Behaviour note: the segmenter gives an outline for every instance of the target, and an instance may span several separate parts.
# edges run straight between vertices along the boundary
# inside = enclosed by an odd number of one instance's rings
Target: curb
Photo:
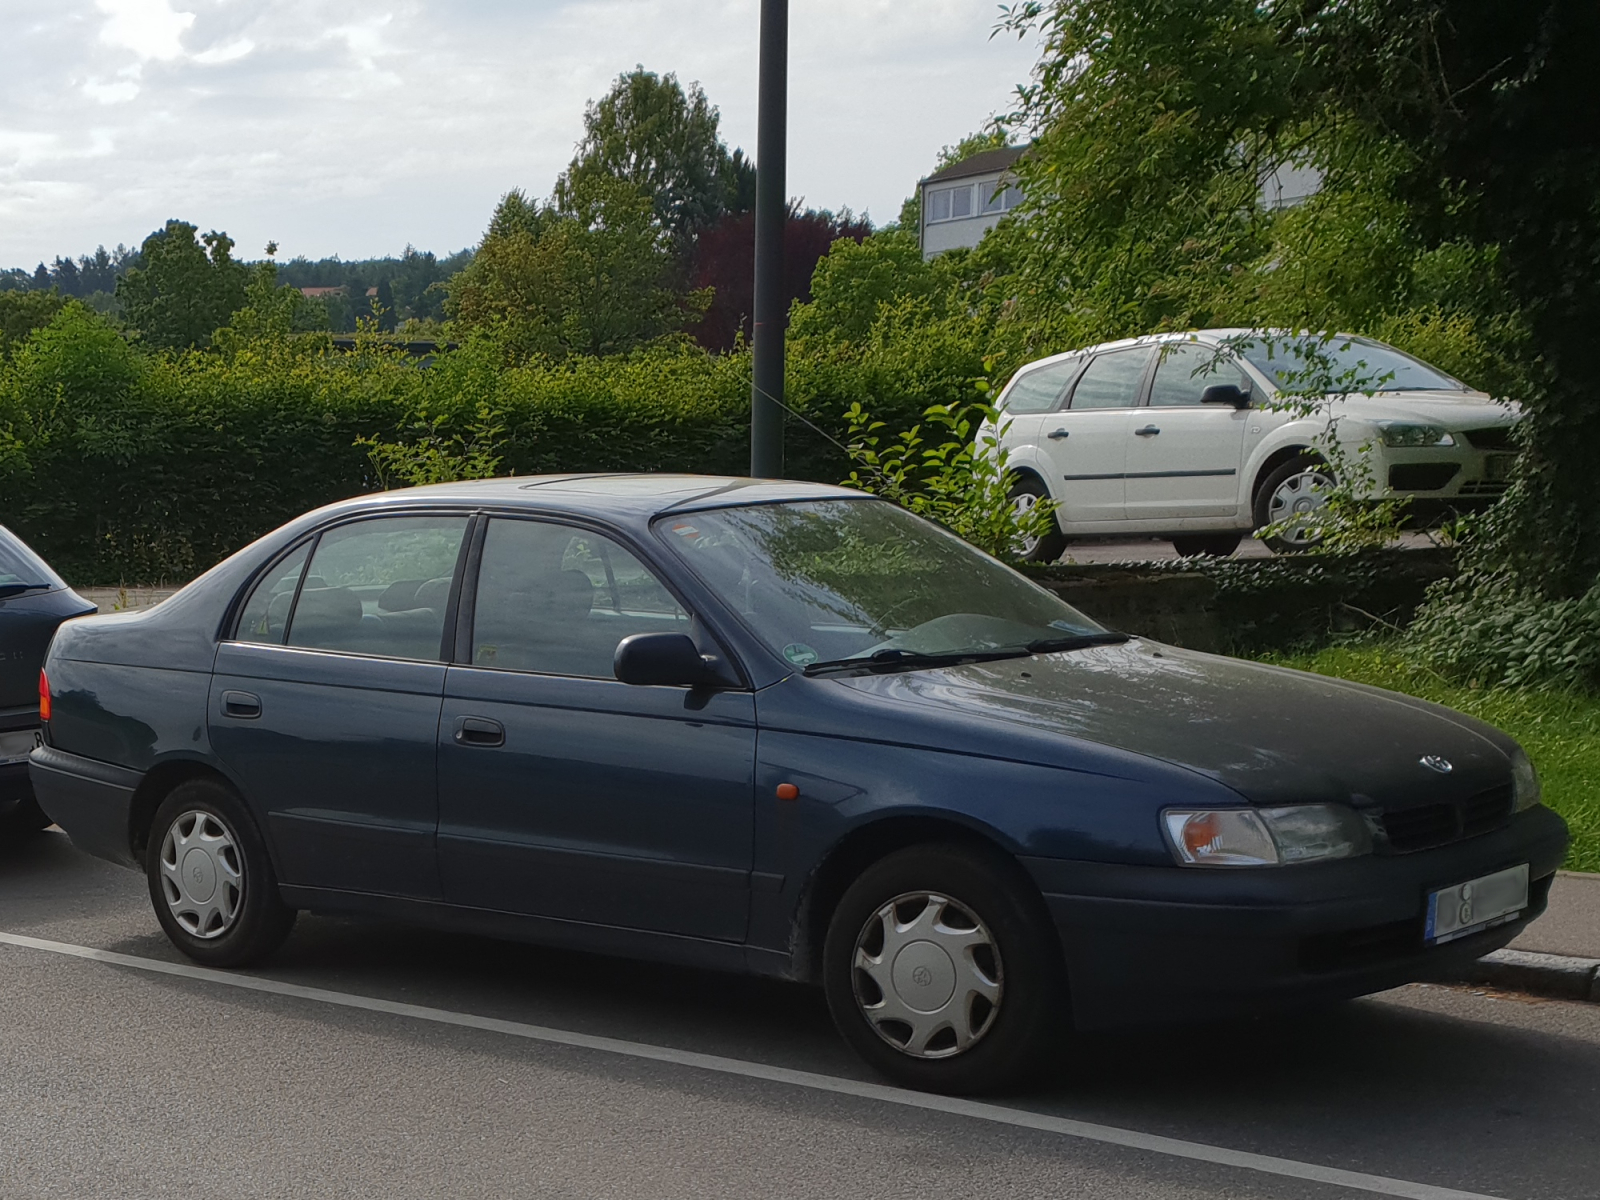
[[[1492,953],[1472,964],[1456,982],[1481,985],[1553,998],[1600,1003],[1600,960],[1504,949]]]

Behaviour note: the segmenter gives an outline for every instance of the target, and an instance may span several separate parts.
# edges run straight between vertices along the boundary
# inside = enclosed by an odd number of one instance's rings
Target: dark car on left
[[[67,619],[94,613],[97,607],[70,589],[60,577],[16,535],[0,525],[0,837],[35,831],[51,824],[34,799],[28,771],[28,756],[40,740],[39,675],[48,646],[58,626]]]

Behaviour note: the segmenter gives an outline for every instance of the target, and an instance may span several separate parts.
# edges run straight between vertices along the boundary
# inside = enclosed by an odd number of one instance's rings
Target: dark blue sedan
[[[820,982],[843,1036],[880,1071],[913,1086],[959,1091],[997,1087],[1048,1061],[1069,1030],[1363,994],[1443,971],[1505,944],[1541,911],[1568,838],[1520,747],[1490,726],[1412,698],[1113,634],[1002,564],[892,505],[840,488],[777,482],[636,474],[505,479],[368,496],[309,514],[250,546],[150,612],[76,620],[59,631],[47,659],[49,717],[31,769],[42,805],[82,848],[146,872],[157,918],[176,945],[199,962],[224,966],[257,962],[284,942],[298,910],[362,912],[519,939]]]

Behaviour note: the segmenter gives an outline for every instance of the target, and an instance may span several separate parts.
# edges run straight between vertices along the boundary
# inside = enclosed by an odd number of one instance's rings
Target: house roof
[[[996,174],[1010,168],[1025,153],[1027,146],[1015,146],[982,151],[934,173],[922,180],[924,184]]]

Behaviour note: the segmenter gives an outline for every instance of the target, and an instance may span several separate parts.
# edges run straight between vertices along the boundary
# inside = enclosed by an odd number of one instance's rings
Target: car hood
[[[1348,416],[1367,421],[1410,421],[1434,425],[1453,431],[1514,424],[1521,418],[1520,408],[1514,404],[1497,401],[1485,393],[1449,391],[1382,392],[1374,396],[1353,395],[1342,398],[1341,407]]]
[[[1470,718],[1413,698],[1301,672],[1134,640],[1127,644],[944,669],[851,677],[841,682],[884,700],[965,717],[978,746],[982,728],[996,721],[1114,747],[1185,767],[1229,787],[1254,804],[1342,802],[1385,808],[1458,799],[1509,782],[1510,738]],[[1448,774],[1422,764],[1426,755],[1450,763]]]

